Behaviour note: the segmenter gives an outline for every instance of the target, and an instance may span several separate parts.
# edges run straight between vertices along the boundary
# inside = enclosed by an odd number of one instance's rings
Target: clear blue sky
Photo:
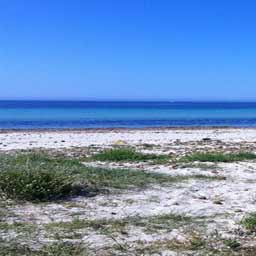
[[[256,0],[251,0],[0,0],[0,99],[128,99],[181,100],[224,100],[256,100]]]

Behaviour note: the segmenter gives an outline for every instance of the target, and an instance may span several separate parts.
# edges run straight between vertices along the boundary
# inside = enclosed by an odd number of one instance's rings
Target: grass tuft
[[[53,160],[42,155],[30,154],[28,155],[6,156],[1,156],[0,161],[0,189],[8,198],[20,200],[37,201],[46,201],[58,199],[71,195],[74,191],[73,183],[74,181],[72,177],[68,175],[67,170],[71,166],[69,161]]]
[[[162,215],[158,215],[147,217],[134,216],[121,219],[103,219],[93,220],[79,219],[75,219],[71,222],[59,222],[51,223],[46,225],[46,229],[49,231],[55,230],[64,231],[73,231],[89,228],[91,228],[97,231],[100,231],[105,234],[112,234],[116,232],[126,232],[127,229],[132,226],[140,227],[149,232],[155,232],[161,230],[171,230],[178,227],[182,225],[190,224],[193,220],[191,217],[173,214],[164,214]]]
[[[131,148],[115,148],[113,149],[109,149],[102,152],[96,154],[92,156],[92,159],[98,161],[112,161],[116,162],[125,161],[146,161],[150,160],[157,161],[167,161],[171,158],[169,156],[165,155],[149,154],[145,154],[138,152]]]
[[[197,251],[203,252],[199,255],[214,255],[213,254],[209,254],[206,252],[207,248],[207,245],[205,240],[197,234],[192,234],[192,235],[189,240],[185,242],[181,242],[175,239],[156,240],[145,244],[142,243],[139,248],[136,248],[137,254],[135,255],[160,255],[164,251],[175,251],[177,255],[198,255],[200,254],[194,253],[192,252],[199,252]],[[185,254],[182,253],[185,252]]]
[[[242,224],[243,224],[245,228],[251,232],[256,232],[256,213],[253,213],[251,214],[247,217],[242,220]]]
[[[161,184],[176,183],[186,181],[190,179],[208,179],[213,180],[221,178],[202,175],[180,176],[172,176],[164,174],[128,169],[107,169],[88,167],[82,164],[77,160],[73,160],[62,158],[58,158],[54,159],[49,156],[40,154],[19,154],[12,156],[4,155],[0,156],[0,192],[7,198],[23,201],[32,201],[37,202],[61,199],[69,196],[84,195],[91,195],[109,189],[119,189],[140,188],[155,184]]]
[[[84,256],[89,255],[88,250],[88,249],[84,247],[79,244],[74,244],[66,242],[61,242],[57,243],[57,242],[52,244],[43,246],[43,247],[37,250],[33,250],[27,246],[26,245],[12,244],[8,245],[10,246],[4,245],[0,245],[0,256],[16,256],[20,255],[25,256]]]
[[[196,161],[203,162],[231,162],[247,160],[251,160],[256,159],[256,154],[248,152],[233,153],[229,153],[213,152],[208,152],[206,153],[196,153],[189,155],[186,156],[180,159],[180,161],[187,162],[192,162]]]
[[[241,245],[242,244],[238,241],[234,239],[227,239],[229,240],[224,240],[224,244],[233,250],[238,250],[238,249]]]

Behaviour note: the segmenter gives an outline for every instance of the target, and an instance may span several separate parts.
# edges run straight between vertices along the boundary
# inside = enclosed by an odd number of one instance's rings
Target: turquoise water
[[[148,127],[171,126],[249,126],[253,127],[256,126],[256,103],[237,102],[80,102],[26,101],[0,101],[0,129],[17,129],[58,128],[95,128],[118,127]]]

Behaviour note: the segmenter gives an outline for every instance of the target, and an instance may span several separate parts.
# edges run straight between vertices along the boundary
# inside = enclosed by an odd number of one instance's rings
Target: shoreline
[[[104,129],[88,129],[46,130],[42,129],[38,130],[0,130],[0,151],[31,149],[41,148],[43,149],[82,148],[94,146],[107,147],[111,147],[115,145],[127,145],[136,146],[146,144],[163,145],[170,145],[182,143],[197,143],[206,139],[213,141],[219,141],[223,143],[233,144],[238,143],[256,143],[256,128],[207,127],[193,128],[184,127],[180,128],[166,128],[162,128],[130,129],[126,128]]]
[[[176,126],[174,127],[162,126],[160,127],[136,127],[132,128],[128,127],[118,127],[112,128],[108,127],[104,128],[33,128],[35,129],[27,128],[20,128],[22,129],[16,128],[11,129],[13,128],[1,129],[0,127],[0,134],[6,133],[33,132],[37,133],[38,132],[55,132],[59,133],[66,132],[114,132],[141,131],[154,131],[158,130],[162,131],[185,130],[217,130],[215,129],[222,130],[256,130],[256,126],[202,126]]]

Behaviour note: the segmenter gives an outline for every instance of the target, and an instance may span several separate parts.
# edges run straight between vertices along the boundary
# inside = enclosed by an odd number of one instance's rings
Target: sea
[[[0,101],[0,129],[72,129],[95,128],[136,128],[159,127],[210,127],[214,126],[237,127],[256,127],[256,102],[176,102],[136,101],[40,101]]]

